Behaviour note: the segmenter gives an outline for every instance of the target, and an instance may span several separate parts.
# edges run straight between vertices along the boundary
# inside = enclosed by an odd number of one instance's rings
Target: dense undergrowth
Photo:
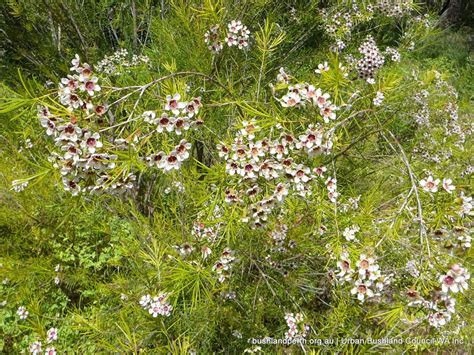
[[[6,43],[0,91],[1,134],[0,279],[0,349],[5,353],[56,351],[60,353],[269,353],[469,351],[472,334],[472,292],[469,286],[469,269],[472,263],[472,122],[473,66],[471,29],[440,29],[437,17],[420,4],[402,0],[399,10],[391,2],[375,1],[284,2],[274,1],[181,1],[160,5],[154,1],[124,2],[135,10],[125,13],[108,1],[92,1],[83,22],[72,12],[79,2],[52,2],[53,13],[38,12],[37,5],[15,0],[3,7],[2,25],[16,26],[25,20],[25,42],[15,50]],[[301,343],[280,345],[251,343],[266,337]],[[41,44],[35,43],[33,31],[52,34]],[[62,39],[58,25],[69,35]],[[33,50],[24,54],[24,44]]]

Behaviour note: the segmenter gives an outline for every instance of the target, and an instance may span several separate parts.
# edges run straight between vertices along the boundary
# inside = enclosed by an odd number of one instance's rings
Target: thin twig
[[[400,150],[401,156],[400,156],[407,169],[415,196],[417,203],[418,220],[420,225],[420,243],[423,245],[424,240],[426,243],[428,257],[431,257],[431,254],[425,226],[423,218],[423,214],[421,201],[419,195],[417,184],[413,171],[405,153],[403,148],[400,144],[398,140],[389,129],[387,131],[393,139]],[[397,151],[393,145],[383,133],[380,133],[395,153],[397,153]]]

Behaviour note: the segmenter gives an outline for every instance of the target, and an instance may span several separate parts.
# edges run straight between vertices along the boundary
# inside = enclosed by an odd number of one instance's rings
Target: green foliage
[[[472,249],[459,249],[448,231],[439,237],[437,231],[471,230],[472,217],[458,215],[463,203],[460,193],[471,196],[472,123],[473,63],[468,44],[472,34],[466,29],[456,32],[433,27],[434,16],[414,19],[424,9],[410,1],[410,16],[394,17],[370,14],[366,1],[357,1],[361,11],[348,35],[342,25],[335,33],[347,44],[343,52],[330,51],[335,39],[324,30],[327,19],[321,9],[332,15],[350,8],[346,1],[169,1],[59,0],[37,1],[12,0],[0,4],[1,61],[0,112],[0,279],[0,303],[0,350],[5,353],[25,352],[33,341],[45,340],[48,328],[58,327],[57,353],[239,353],[256,349],[249,338],[283,338],[287,328],[285,313],[302,313],[311,327],[308,339],[409,337],[462,339],[465,344],[394,344],[264,345],[262,353],[328,353],[465,351],[472,336],[472,290],[456,294],[456,313],[445,327],[437,329],[428,325],[426,308],[408,306],[407,290],[414,289],[427,300],[440,288],[439,279],[453,263],[472,266]],[[279,139],[280,132],[292,132],[298,138],[310,124],[324,124],[318,109],[310,105],[298,109],[282,107],[280,99],[292,84],[274,81],[282,66],[293,82],[308,82],[331,94],[331,101],[339,107],[337,120],[328,122],[334,145],[331,154],[299,157],[307,167],[327,166],[326,176],[336,177],[340,196],[336,205],[328,200],[324,178],[314,183],[313,193],[305,198],[289,195],[281,206],[270,213],[264,229],[253,229],[248,222],[250,198],[236,204],[226,203],[227,192],[251,185],[226,173],[226,161],[219,156],[216,144],[231,144],[247,122],[255,122],[257,138]],[[103,144],[111,148],[113,139],[122,138],[130,144],[126,150],[112,150],[118,156],[109,186],[130,172],[137,174],[135,191],[122,195],[85,193],[75,197],[61,187],[63,176],[50,157],[59,147],[43,130],[36,114],[40,104],[67,122],[73,114],[58,102],[56,87],[61,77],[66,77],[75,52],[92,65],[119,48],[147,56],[150,63],[118,67],[119,76],[100,74],[102,99],[112,105],[102,122],[81,113],[74,120],[110,139]],[[158,142],[146,132],[141,113],[161,107],[167,96],[179,93],[187,99],[201,96],[203,127],[185,134],[192,145],[191,158],[178,170],[165,173],[148,167],[142,156],[173,148],[173,141],[163,134]],[[361,304],[351,293],[351,285],[335,283],[336,264],[346,251],[354,265],[362,254],[375,255],[384,274],[396,276],[379,302]],[[402,58],[400,62],[386,60],[372,85],[359,78],[348,54],[361,57],[357,49],[370,33],[380,48],[397,48]],[[240,19],[253,33],[247,51],[225,46],[217,56],[208,50],[203,36],[216,23],[223,29],[233,19]],[[138,304],[142,295],[156,295],[167,291],[173,310],[169,317],[153,317]],[[457,188],[454,194],[424,192],[418,183],[428,175],[452,178]],[[203,242],[197,243],[193,230],[200,223],[219,231],[208,258],[201,257]],[[236,252],[229,280],[219,282],[215,264],[226,247]],[[288,226],[287,239],[295,242],[285,253],[275,252],[272,235],[283,223]],[[466,140],[446,133],[452,103],[459,105],[458,122]],[[359,225],[358,241],[348,241],[342,233],[353,225]],[[270,196],[276,183],[259,180],[261,196]],[[425,106],[430,113],[429,125],[418,124],[415,117]],[[421,276],[416,277],[407,272],[407,262],[415,260]],[[22,321],[15,312],[24,305],[30,314]],[[189,258],[179,251],[186,245],[196,245]],[[314,70],[326,60],[331,70],[316,74]],[[373,103],[378,91],[385,95],[381,107]],[[29,185],[18,193],[12,188],[12,182]],[[447,153],[449,159],[429,160]],[[415,99],[426,91],[426,101]]]

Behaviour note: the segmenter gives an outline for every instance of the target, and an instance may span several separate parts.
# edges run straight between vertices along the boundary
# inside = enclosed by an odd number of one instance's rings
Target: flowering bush
[[[472,92],[460,82],[473,73],[442,56],[427,60],[431,38],[441,38],[435,18],[412,1],[361,1],[291,5],[281,2],[177,1],[135,24],[137,36],[122,43],[128,49],[89,51],[79,48],[57,49],[63,65],[50,72],[27,76],[22,69],[0,88],[0,112],[8,119],[2,120],[2,206],[0,210],[2,241],[0,301],[1,349],[7,353],[122,353],[305,352],[461,351],[470,339],[470,256],[473,209],[471,185],[472,113],[468,100]],[[339,340],[346,339],[402,339],[389,344],[365,342],[351,344]],[[422,340],[445,337],[452,343],[427,343]],[[282,340],[279,344],[256,340]]]

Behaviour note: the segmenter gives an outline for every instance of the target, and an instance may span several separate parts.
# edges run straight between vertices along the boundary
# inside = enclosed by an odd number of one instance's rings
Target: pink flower
[[[289,92],[288,94],[282,97],[281,101],[281,105],[284,107],[293,107],[299,105],[301,101],[301,98],[297,93],[293,92]]]
[[[180,102],[181,98],[180,94],[178,93],[177,93],[173,96],[168,95],[166,98],[167,102],[165,106],[165,110],[167,111],[171,111],[174,115],[179,115],[180,111],[185,108],[186,108],[186,103],[184,102]]]
[[[433,192],[433,193],[438,191],[438,185],[440,181],[439,179],[433,180],[435,179],[431,176],[429,176],[426,180],[424,179],[419,182],[424,191],[429,192]]]
[[[455,190],[455,187],[456,186],[452,185],[452,179],[448,179],[444,178],[442,183],[442,187],[450,194]]]
[[[37,355],[41,354],[42,350],[42,345],[40,341],[36,341],[31,344],[30,345],[29,349],[31,354]]]
[[[355,287],[351,290],[351,294],[355,295],[357,293],[357,297],[360,302],[364,302],[365,298],[370,298],[374,296],[374,292],[369,288],[372,284],[370,281],[366,281],[356,280],[355,283]]]
[[[177,156],[180,161],[183,161],[189,158],[189,150],[191,147],[191,143],[190,143],[183,139],[183,140],[180,141],[179,145],[176,146],[175,149]]]
[[[98,80],[97,76],[92,78],[87,80],[80,86],[81,91],[88,91],[86,92],[90,95],[88,96],[93,96],[95,92],[99,92],[101,89],[101,87],[97,84]]]
[[[164,168],[165,171],[170,171],[174,169],[177,170],[179,169],[181,165],[181,161],[178,157],[178,153],[176,151],[172,151],[165,159]]]
[[[326,93],[322,93],[322,90],[318,88],[315,93],[313,97],[312,96],[313,102],[314,104],[321,108],[324,108],[328,102],[328,100],[330,97],[330,95]]]
[[[47,342],[49,343],[58,339],[58,332],[57,328],[50,328],[47,332]]]

